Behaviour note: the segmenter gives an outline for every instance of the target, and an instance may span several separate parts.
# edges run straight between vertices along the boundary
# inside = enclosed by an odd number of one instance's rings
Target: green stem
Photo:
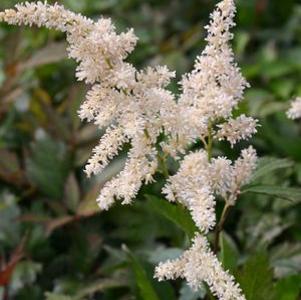
[[[208,140],[207,144],[206,149],[208,156],[209,163],[211,161],[212,157],[212,147],[213,143],[212,128],[212,124],[213,123],[209,122],[208,129]]]
[[[161,156],[159,153],[158,157],[160,162],[162,173],[166,179],[167,178],[169,177],[169,172],[166,162],[166,157],[165,155]]]
[[[217,225],[215,229],[214,248],[213,246],[214,252],[215,253],[217,253],[219,250],[219,239],[220,233],[223,229],[225,223],[231,209],[231,204],[230,206],[227,202],[227,200],[223,209],[221,217],[218,224]]]
[[[106,57],[104,52],[102,50],[102,54],[107,65],[110,69],[113,69],[113,65],[108,57]]]

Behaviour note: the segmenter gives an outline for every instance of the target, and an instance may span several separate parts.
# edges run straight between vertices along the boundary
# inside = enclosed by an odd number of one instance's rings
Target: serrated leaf
[[[252,182],[270,173],[279,169],[281,169],[288,168],[293,166],[293,162],[287,159],[282,159],[267,157],[260,159],[259,162],[258,166],[254,172],[252,176],[251,181]]]
[[[255,185],[253,186],[246,186],[242,191],[242,193],[250,192],[251,193],[263,194],[266,195],[284,199],[295,202],[300,202],[301,200],[301,189],[297,188],[287,187],[276,186],[264,185]]]
[[[65,146],[63,143],[57,142],[46,136],[40,139],[33,143],[31,147],[32,155],[27,159],[26,164],[27,173],[30,179],[43,193],[51,198],[58,199],[62,197],[64,189],[64,185],[70,166],[70,160]]]
[[[273,291],[273,274],[272,270],[269,265],[268,255],[262,253],[254,256],[247,260],[243,268],[243,271],[237,276],[241,287],[245,295],[247,300],[276,300],[275,295]]]
[[[165,200],[152,195],[145,195],[145,196],[148,200],[151,208],[156,212],[162,215],[174,223],[180,228],[191,238],[195,235],[197,228],[191,217],[191,216],[187,210],[182,206],[178,204],[173,204]]]
[[[159,298],[148,277],[146,272],[140,263],[136,258],[132,252],[131,252],[124,244],[123,249],[127,254],[134,272],[136,280],[142,299],[147,300],[159,300]]]

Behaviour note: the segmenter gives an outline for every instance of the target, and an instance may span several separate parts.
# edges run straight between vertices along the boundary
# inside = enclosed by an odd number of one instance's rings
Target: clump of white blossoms
[[[191,248],[183,253],[179,258],[172,261],[168,261],[164,263],[160,263],[156,271],[156,276],[160,279],[174,279],[178,277],[186,279],[192,288],[196,290],[199,288],[200,282],[205,281],[214,295],[215,295],[220,299],[232,299],[245,300],[245,297],[241,294],[241,290],[238,284],[234,283],[233,277],[226,271],[222,267],[215,254],[210,249],[209,244],[206,238],[199,234],[197,234],[193,240]]]
[[[192,242],[191,248],[185,251],[179,259],[159,264],[154,275],[160,280],[179,277],[185,278],[191,287],[197,289],[204,280],[214,295],[223,300],[245,299],[238,285],[234,283],[234,277],[223,269],[215,254],[211,250],[205,235],[215,227],[217,238],[224,218],[216,225],[215,203],[217,195],[225,200],[225,211],[237,201],[242,186],[248,182],[256,165],[256,151],[251,147],[243,150],[240,156],[234,163],[225,157],[212,157],[213,142],[224,140],[228,141],[232,147],[241,140],[250,138],[256,131],[257,121],[244,115],[233,118],[233,112],[243,98],[244,89],[249,86],[234,60],[234,56],[230,43],[233,36],[230,30],[234,25],[235,5],[233,0],[223,0],[218,3],[207,29],[207,46],[196,60],[194,70],[181,78],[181,95],[174,95],[166,88],[175,74],[164,66],[150,67],[140,71],[124,60],[134,49],[138,39],[131,29],[124,33],[118,34],[110,19],[103,18],[95,21],[73,13],[58,4],[50,5],[41,2],[20,4],[14,8],[0,13],[0,20],[10,24],[43,26],[65,32],[67,36],[69,58],[75,59],[78,63],[76,74],[77,78],[92,86],[79,112],[79,116],[106,130],[84,169],[88,175],[101,173],[126,143],[131,145],[124,169],[114,178],[107,182],[101,191],[97,201],[101,209],[107,209],[118,199],[124,204],[130,203],[135,197],[143,183],[151,182],[159,164],[169,155],[180,161],[180,167],[177,173],[168,177],[163,192],[168,200],[181,202],[189,211],[199,230]],[[187,152],[188,147],[198,141],[202,141],[204,148],[195,152]],[[158,143],[159,137],[164,134],[164,142]]]
[[[300,119],[301,117],[301,97],[297,97],[296,99],[291,102],[289,110],[288,109],[287,114],[288,118],[293,119],[291,120]]]

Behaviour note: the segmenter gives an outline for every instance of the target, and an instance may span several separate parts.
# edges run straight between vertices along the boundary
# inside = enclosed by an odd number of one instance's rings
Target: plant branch
[[[213,142],[212,129],[212,124],[213,123],[209,122],[208,127],[208,141],[205,145],[208,157],[209,162],[211,161],[212,155],[212,146]]]
[[[167,178],[169,177],[169,172],[166,162],[166,157],[164,154],[163,156],[159,154],[158,153],[158,158],[159,160],[162,173],[166,179]]]
[[[214,253],[217,253],[219,250],[219,241],[220,233],[223,229],[225,223],[231,209],[231,205],[228,204],[226,200],[225,206],[224,206],[222,214],[218,224],[217,225],[215,229],[214,245],[213,250],[214,248]]]

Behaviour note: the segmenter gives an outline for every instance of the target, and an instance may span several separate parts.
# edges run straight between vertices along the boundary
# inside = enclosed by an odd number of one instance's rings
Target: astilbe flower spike
[[[300,119],[301,117],[301,97],[297,97],[296,99],[291,102],[289,110],[288,109],[287,114],[288,118],[293,120]]]
[[[150,67],[143,71],[138,71],[130,64],[123,60],[134,50],[137,39],[132,29],[118,35],[110,19],[102,18],[95,22],[78,14],[74,14],[58,4],[52,6],[41,2],[33,3],[16,4],[16,10],[10,9],[0,13],[0,19],[10,24],[43,26],[59,30],[67,33],[68,51],[69,57],[75,59],[78,63],[76,74],[78,80],[83,80],[92,87],[80,109],[79,116],[93,122],[101,128],[106,127],[106,132],[88,162],[85,170],[88,175],[100,173],[109,163],[126,142],[132,145],[124,170],[104,186],[97,201],[102,209],[108,209],[114,202],[114,198],[123,199],[123,203],[130,203],[138,191],[143,181],[150,182],[157,167],[157,151],[155,144],[159,135],[162,131],[162,119],[160,115],[161,111],[167,111],[174,103],[174,96],[165,88],[176,73],[171,72],[164,66]]]
[[[239,300],[245,300],[245,298],[242,294],[240,287],[234,281],[234,277],[224,270],[214,253],[210,250],[208,240],[198,233],[193,240],[191,248],[187,250],[178,258],[174,260],[159,264],[156,269],[155,277],[159,279],[159,281],[166,279],[185,278],[191,287],[196,291],[199,287],[199,282],[205,281],[214,295],[223,300],[230,300],[234,299]]]
[[[177,97],[166,88],[176,73],[168,70],[165,66],[149,67],[140,71],[125,60],[134,49],[138,39],[132,29],[118,35],[110,19],[102,18],[95,21],[69,11],[57,4],[51,5],[42,2],[18,4],[15,8],[0,13],[0,20],[10,24],[43,26],[65,32],[67,37],[69,57],[75,59],[78,64],[76,78],[92,86],[79,110],[79,117],[93,123],[100,128],[107,128],[87,164],[85,170],[88,176],[102,172],[127,142],[131,145],[124,169],[103,186],[97,201],[101,209],[108,209],[118,198],[125,205],[134,199],[142,184],[151,182],[158,167],[159,150],[179,160],[183,157],[178,172],[168,178],[163,191],[169,201],[177,201],[186,206],[199,230],[192,242],[192,246],[182,254],[181,258],[159,264],[154,275],[161,280],[166,279],[185,278],[192,288],[197,289],[203,280],[207,283],[214,295],[223,300],[245,299],[238,285],[234,283],[234,278],[223,269],[215,254],[211,251],[205,235],[216,226],[215,209],[215,199],[218,194],[223,198],[227,206],[234,205],[239,195],[241,187],[248,182],[255,167],[257,158],[255,150],[251,147],[242,151],[240,158],[233,162],[225,157],[212,157],[212,141],[227,140],[233,146],[241,140],[250,138],[256,131],[257,121],[244,115],[233,119],[233,112],[242,99],[245,88],[249,86],[235,62],[230,43],[233,36],[230,30],[234,25],[235,5],[233,0],[223,0],[218,3],[208,26],[207,45],[196,61],[192,72],[183,76],[180,84],[182,93]],[[194,152],[187,152],[188,146],[200,140],[204,143],[204,149]],[[164,132],[165,139],[158,146],[158,138]]]

